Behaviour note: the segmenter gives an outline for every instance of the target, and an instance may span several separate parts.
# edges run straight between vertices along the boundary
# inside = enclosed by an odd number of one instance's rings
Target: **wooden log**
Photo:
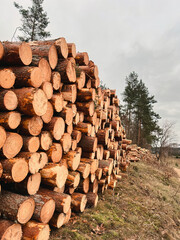
[[[76,212],[83,212],[85,209],[87,202],[87,198],[85,194],[78,193],[74,193],[71,195],[72,199],[72,210]]]
[[[96,175],[96,177],[99,181],[101,179],[102,175],[102,170],[103,172],[102,168],[98,168],[95,173]]]
[[[68,107],[64,107],[60,113],[59,116],[63,118],[66,124],[68,125],[72,124],[73,120],[73,113],[72,109]]]
[[[90,164],[90,172],[91,174],[95,173],[98,168],[98,161],[99,160],[95,159],[81,158],[80,162],[86,163]]]
[[[55,69],[56,66],[58,61],[58,56],[56,48],[53,44],[43,45],[43,43],[42,41],[40,45],[39,42],[30,42],[30,45],[32,50],[32,54],[41,57],[48,59],[48,61],[52,69]]]
[[[77,92],[77,101],[82,102],[96,101],[95,100],[95,89],[91,88],[91,89],[84,88],[80,90]]]
[[[0,87],[5,88],[3,89],[7,89],[12,88],[15,82],[15,79],[16,77],[12,70],[8,68],[1,68],[0,71]]]
[[[113,161],[109,160],[100,160],[99,163],[99,168],[102,168],[103,170],[103,175],[107,175],[105,174],[111,175],[113,167]]]
[[[65,106],[72,109],[73,117],[76,115],[77,111],[77,109],[76,104],[70,103],[69,103]]]
[[[92,79],[91,80],[91,87],[94,88],[98,88],[100,84],[100,81],[99,76],[98,78]]]
[[[49,186],[56,187],[60,188],[64,186],[68,175],[68,171],[66,167],[62,165],[61,167],[59,164],[51,163],[49,163],[40,171],[42,179],[42,183]]]
[[[73,171],[69,171],[66,182],[66,186],[74,188],[77,188],[78,184],[79,186],[80,178],[80,173]]]
[[[52,85],[54,90],[59,90],[61,82],[61,76],[59,72],[55,71],[52,72],[51,81]]]
[[[18,127],[21,121],[21,114],[17,112],[13,111],[11,112],[4,112],[2,113],[1,111],[0,116],[0,122],[1,126],[8,130],[15,129]]]
[[[92,88],[91,82],[91,78],[87,78],[90,77],[86,74],[87,79],[86,80],[85,87],[89,89]]]
[[[65,132],[69,133],[71,136],[73,129],[73,124],[72,123],[70,124],[65,126]]]
[[[79,114],[79,122],[83,122],[84,120],[84,112],[78,112]]]
[[[52,98],[53,94],[53,87],[51,82],[43,82],[41,86],[41,88],[44,92],[48,100]]]
[[[17,108],[18,104],[18,100],[17,96],[13,91],[9,90],[0,90],[0,110],[5,111],[9,110],[10,111],[15,110]]]
[[[1,178],[3,171],[3,167],[1,161],[0,163],[0,178]],[[1,191],[0,190],[0,192],[1,192]]]
[[[49,223],[50,225],[51,226],[56,228],[60,228],[64,223],[65,218],[65,214],[63,213],[62,213],[55,212]]]
[[[18,155],[19,158],[24,158],[28,164],[29,168],[29,172],[32,174],[34,174],[38,172],[40,168],[40,161],[41,157],[40,153],[34,152],[35,153],[31,152],[20,152]]]
[[[55,210],[55,201],[50,197],[46,195],[47,196],[43,195],[38,194],[30,196],[34,199],[35,203],[35,209],[32,218],[37,221],[41,222],[45,224],[49,222],[53,215]]]
[[[78,111],[80,111],[84,112],[85,115],[93,116],[94,112],[94,102],[92,101],[90,102],[84,102],[86,103],[82,102],[76,102],[76,104]]]
[[[82,154],[82,158],[86,158],[93,159],[95,158],[95,152],[84,152],[83,150]]]
[[[27,176],[24,180],[20,182],[15,184],[14,188],[18,194],[19,193],[26,195],[29,194],[27,195],[32,195],[36,194],[39,189],[41,181],[41,177],[40,173],[34,173],[36,174],[31,174]]]
[[[84,179],[81,179],[79,184],[76,190],[78,191],[76,192],[84,193],[88,193],[89,189],[89,177],[88,177]]]
[[[19,223],[24,224],[28,222],[31,218],[33,214],[35,207],[35,203],[33,199],[28,197],[17,194],[10,192],[6,191],[2,191],[2,192],[0,195],[0,203],[1,201],[0,208],[0,212],[9,219],[15,221],[13,220],[17,220]]]
[[[9,65],[11,66],[16,65],[22,66],[23,65],[30,65],[30,64],[32,60],[32,51],[28,43],[22,42],[9,42],[5,41],[7,42],[0,43],[0,64]]]
[[[60,161],[62,157],[62,148],[61,144],[57,143],[53,143],[47,152],[48,158],[48,160],[54,163],[56,163],[60,162]]]
[[[77,146],[77,141],[76,140],[72,140],[72,143],[71,148],[74,152],[76,150]]]
[[[52,136],[49,131],[43,131],[41,132],[40,141],[40,149],[45,151],[49,150],[49,149],[51,146],[53,141]]]
[[[78,165],[77,171],[80,172],[81,176],[85,179],[89,176],[90,172],[90,164],[89,163],[81,162],[80,161],[79,167]]]
[[[3,174],[1,169],[1,177],[3,181],[8,182],[20,182],[24,180],[28,173],[28,165],[25,160],[24,158],[12,158],[8,159],[1,159],[1,164],[3,170]]]
[[[99,144],[107,145],[107,143],[109,136],[109,131],[106,129],[99,129],[97,133],[98,143]]]
[[[53,116],[54,112],[53,106],[48,100],[47,105],[47,109],[45,114],[41,116],[42,119],[44,123],[49,123],[51,120]]]
[[[85,72],[87,76],[91,78],[96,79],[98,78],[98,68],[95,64],[93,67],[87,66],[79,66],[80,69]]]
[[[30,220],[32,221],[30,221],[23,226],[23,235],[22,239],[25,240],[48,240],[50,235],[50,229],[48,224],[41,223],[34,221]]]
[[[87,122],[91,123],[94,127],[95,126],[97,118],[97,114],[95,111],[94,114],[91,116],[86,116],[85,114],[84,119],[84,121]]]
[[[1,126],[0,127],[0,150],[2,148],[6,140],[6,136],[7,137],[5,129]]]
[[[91,131],[91,129],[92,125],[90,123],[86,123],[80,122],[78,123],[76,123],[78,124],[74,126],[74,130],[80,131],[82,133],[87,133],[85,134],[90,135]]]
[[[103,153],[103,159],[105,160],[109,159],[110,155],[110,151],[108,150],[104,150]],[[101,160],[102,160],[102,159],[101,158]]]
[[[63,85],[61,92],[62,92],[63,98],[64,100],[69,101],[73,103],[75,103],[77,96],[77,89],[76,84],[71,84],[67,85]]]
[[[98,202],[98,194],[97,193],[89,192],[86,194],[87,200],[87,206],[90,207],[96,207]]]
[[[51,68],[48,61],[44,58],[42,58],[36,55],[34,55],[33,58],[32,65],[38,66],[41,70],[41,71],[43,82],[50,82],[51,78],[51,72],[52,74]]]
[[[90,183],[89,190],[90,192],[97,193],[98,191],[98,180],[96,179],[92,182],[94,183]]]
[[[20,89],[13,89],[13,92],[17,95],[18,101],[18,107],[19,111],[30,116],[35,116],[33,115],[41,116],[45,114],[47,109],[47,98],[45,94],[42,89],[26,88],[22,88]]]
[[[67,43],[68,49],[68,57],[72,57],[75,58],[76,56],[76,45],[73,43]]]
[[[64,59],[66,60],[63,60],[59,61],[56,67],[56,71],[58,71],[60,73],[61,77],[61,82],[64,83],[72,83],[76,81],[76,76],[75,67],[70,60]]]
[[[23,145],[22,150],[25,151],[33,152],[37,152],[40,146],[40,142],[39,137],[35,137],[31,136],[30,137],[26,136],[22,136],[23,138]]]
[[[43,127],[43,122],[41,118],[42,117],[37,116],[31,117],[24,116],[26,117],[22,117],[19,130],[20,130],[20,133],[24,135],[29,135],[36,136],[40,134]]]
[[[80,52],[82,53],[78,52],[77,53],[75,59],[77,64],[80,65],[88,65],[89,61],[89,57],[87,52]]]
[[[44,152],[40,152],[40,156],[39,163],[40,169],[44,168],[44,167],[48,162],[48,157],[46,153]]]
[[[60,117],[53,117],[49,123],[47,124],[45,124],[44,129],[45,130],[50,131],[50,132],[56,140],[60,140],[63,134],[64,134],[65,126],[64,120]]]
[[[50,190],[45,188],[40,188],[37,194],[44,196],[48,196],[52,198],[55,202],[55,207],[56,211],[62,213],[60,212],[66,213],[68,212],[71,204],[71,199],[70,195],[68,195],[66,194],[53,191]]]
[[[75,125],[79,124],[77,123],[81,121],[79,121],[80,114],[79,116],[79,112],[77,112],[73,119],[73,124]]]
[[[85,86],[86,79],[85,72],[81,71],[78,71],[78,73],[76,69],[76,81],[77,89],[80,90]]]
[[[66,153],[70,150],[72,143],[72,139],[70,134],[68,133],[64,133],[60,140],[61,145],[64,152],[65,153]]]
[[[60,113],[58,112],[62,111],[63,107],[63,94],[61,93],[56,93],[55,95],[54,93],[50,101],[50,102],[54,108],[56,112]]]
[[[68,167],[69,168],[74,171],[78,168],[80,161],[81,156],[79,152],[70,150],[67,154],[63,155],[62,161],[65,161]]]
[[[71,211],[71,207],[68,212],[65,214],[64,225],[68,223],[70,219],[72,210]]]
[[[81,138],[81,140],[78,145],[78,146],[82,148],[83,151],[88,152],[95,152],[95,151],[97,147],[97,139],[96,137],[84,136]]]
[[[8,220],[0,219],[0,239],[3,240],[21,240],[22,238],[22,230],[21,225]]]
[[[2,148],[2,154],[7,158],[12,158],[16,156],[20,151],[23,145],[23,140],[21,136],[19,134],[11,132],[7,132],[6,135],[6,140]]]

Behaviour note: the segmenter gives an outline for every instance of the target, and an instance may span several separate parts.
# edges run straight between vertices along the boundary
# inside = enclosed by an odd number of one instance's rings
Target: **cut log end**
[[[65,214],[63,213],[58,213],[56,211],[50,221],[50,225],[54,227],[59,228],[64,224],[65,216]]]
[[[20,206],[18,210],[17,219],[19,223],[24,224],[28,222],[31,218],[33,214],[35,207],[35,202],[32,198],[28,198],[30,199],[25,200]]]
[[[19,159],[19,161],[18,161],[13,165],[12,170],[12,177],[15,182],[22,182],[20,181],[24,180],[28,173],[28,169],[29,170],[27,162],[23,159]]]
[[[1,231],[4,231],[3,235],[1,237],[0,235],[1,239],[2,240],[21,240],[22,238],[22,229],[20,224],[18,224],[14,223],[14,224],[10,221],[6,220],[2,220],[1,219],[0,224]]]
[[[48,56],[49,62],[50,65],[52,69],[55,69],[56,66],[58,61],[58,56],[56,48],[54,45],[52,45],[49,50]]]
[[[51,70],[50,66],[48,62],[45,58],[41,58],[38,64],[38,65],[42,72],[42,76],[43,82],[47,82],[46,81],[50,82],[51,78]]]
[[[36,114],[36,115],[41,116],[45,114],[47,110],[47,98],[43,90],[39,89],[34,93],[33,106],[34,110]]]
[[[21,121],[21,114],[17,112],[11,112],[9,113],[8,124],[9,128],[14,129],[16,129],[19,125]]]
[[[20,58],[24,65],[29,65],[32,61],[32,51],[30,45],[27,43],[24,42],[20,45],[19,50],[19,54]]]
[[[42,116],[43,122],[45,123],[49,123],[51,120],[53,116],[54,111],[53,108],[52,104],[49,102],[47,104],[47,109],[45,114],[43,115]]]
[[[38,67],[36,67],[32,70],[31,75],[31,85],[36,88],[40,87],[42,83],[43,79],[42,72],[40,68]]]
[[[4,105],[7,110],[13,110],[17,108],[18,104],[18,100],[16,94],[12,91],[7,91],[5,95],[4,96]]]
[[[31,175],[28,179],[27,186],[27,190],[29,194],[29,195],[33,195],[36,194],[39,189],[41,181],[41,174],[39,173],[38,173]]]
[[[6,140],[6,132],[2,126],[0,126],[0,148],[2,148]]]
[[[7,138],[3,146],[3,152],[4,156],[8,158],[12,158],[16,156],[20,151],[23,145],[23,140],[21,136],[19,134],[15,133],[8,133],[7,136]]]
[[[65,124],[64,120],[60,117],[58,117],[56,123],[55,123],[53,131],[53,135],[56,140],[60,140],[62,136],[64,133],[65,128]]]
[[[52,217],[54,213],[55,209],[55,203],[53,199],[51,199],[45,203],[42,208],[41,211],[40,217],[42,222],[44,223],[48,223]]]
[[[0,70],[0,86],[3,88],[8,89],[12,87],[13,87],[13,86],[15,82],[15,77],[16,79],[14,72],[13,74],[12,70],[8,69],[2,69],[4,70]]]

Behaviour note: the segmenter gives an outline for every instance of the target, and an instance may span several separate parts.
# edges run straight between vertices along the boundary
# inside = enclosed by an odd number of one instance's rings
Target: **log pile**
[[[71,212],[83,212],[86,207],[96,206],[98,201],[98,193],[103,193],[106,188],[115,189],[119,171],[127,169],[128,163],[126,154],[127,146],[132,142],[126,139],[126,135],[119,116],[119,108],[120,104],[115,90],[103,89],[99,86],[98,67],[90,60],[86,52],[76,53],[75,43],[66,43],[64,37],[54,40],[25,43],[15,42],[0,42],[0,186],[2,187],[0,197],[0,212],[2,217],[0,221],[0,239],[49,239],[50,227],[59,228],[68,222],[71,216]]]

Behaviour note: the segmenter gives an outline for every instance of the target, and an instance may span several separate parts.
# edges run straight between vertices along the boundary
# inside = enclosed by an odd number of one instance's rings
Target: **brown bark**
[[[76,104],[78,111],[80,111],[84,112],[85,115],[93,116],[94,112],[94,102],[92,101],[90,102],[85,103],[83,102],[76,102]]]
[[[12,70],[8,68],[1,68],[0,71],[0,87],[4,88],[5,89],[9,89],[9,88],[13,87],[14,83],[15,83],[15,79],[16,77]]]
[[[106,174],[110,175],[112,172],[113,166],[113,162],[110,160],[100,160],[99,163],[99,168],[102,168],[103,170],[103,175],[107,175]]]
[[[87,76],[91,78],[96,79],[98,78],[98,68],[95,64],[93,67],[87,66],[79,66],[80,69],[85,72]]]
[[[0,110],[7,111],[7,110],[11,111],[16,109],[18,105],[18,99],[16,94],[11,90],[0,90]]]
[[[13,193],[7,191],[3,191],[0,195],[0,203],[1,201],[0,208],[0,212],[9,219],[15,221],[13,220],[17,220],[19,223],[24,224],[28,222],[32,216],[35,208],[35,203],[33,199],[28,197]]]
[[[88,65],[89,61],[89,57],[87,52],[81,52],[83,53],[77,52],[75,59],[76,59],[76,63],[79,65]]]
[[[76,56],[76,45],[73,43],[67,43],[68,49],[68,57],[72,57],[75,58]]]
[[[47,124],[45,124],[44,129],[48,131],[50,131],[50,132],[56,140],[60,140],[63,134],[64,134],[65,126],[64,120],[60,117],[52,117],[51,121]]]
[[[62,157],[62,148],[61,144],[57,143],[53,143],[47,152],[48,157],[49,161],[53,161],[51,162],[56,163],[60,162],[60,161]]]
[[[80,172],[81,176],[85,179],[89,176],[90,172],[90,164],[89,163],[81,162],[80,161],[79,167],[78,165],[77,171]]]
[[[84,121],[87,122],[91,123],[94,127],[95,126],[97,118],[97,114],[95,111],[94,114],[91,116],[84,116]]]
[[[88,193],[89,189],[89,177],[88,177],[84,179],[81,179],[79,184],[76,190],[78,191],[76,192],[84,193]]]
[[[2,169],[3,167],[3,172],[1,177],[3,181],[8,182],[20,182],[24,180],[28,173],[28,165],[25,160],[24,158],[20,158],[16,157],[18,158],[2,159],[1,158]]]
[[[23,235],[22,239],[25,240],[48,240],[50,235],[50,229],[48,224],[41,223],[34,221],[31,220],[23,226]]]
[[[78,184],[79,186],[80,178],[80,173],[73,171],[69,171],[68,176],[66,182],[66,186],[74,188],[77,188]]]
[[[13,65],[17,66],[28,65],[31,63],[32,59],[32,51],[28,43],[22,42],[7,42],[7,41],[1,43],[0,52],[0,63],[4,63],[2,64],[7,65],[13,66]]]
[[[43,223],[45,224],[49,222],[53,215],[55,210],[55,202],[51,197],[43,195],[37,194],[32,196],[30,196],[34,199],[35,203],[35,209],[32,217],[33,219]]]
[[[63,99],[67,101],[69,101],[73,103],[75,103],[77,96],[77,88],[75,84],[70,84],[68,85],[63,85],[63,87],[61,91],[63,96]]]
[[[22,230],[21,225],[8,220],[6,220],[0,219],[0,239],[3,240],[21,240],[22,236]]]
[[[93,159],[95,158],[95,152],[84,152],[83,150],[82,154],[82,158],[86,158]]]
[[[83,151],[88,152],[95,152],[95,151],[97,147],[97,139],[96,137],[84,136],[81,138],[81,140],[78,145],[80,146],[78,147],[81,147]]]
[[[72,151],[71,149],[67,154],[63,155],[62,161],[65,161],[68,167],[69,168],[74,171],[78,168],[80,161],[80,157],[81,157],[80,153],[76,152],[78,151]]]
[[[98,197],[97,193],[90,192],[86,194],[87,200],[87,206],[90,207],[96,207],[98,202]]]
[[[107,143],[109,136],[109,131],[106,129],[99,129],[97,133],[98,143],[99,144],[107,145]]]
[[[103,153],[103,159],[105,160],[109,159],[110,155],[110,151],[108,150],[104,150]]]
[[[85,194],[78,193],[74,193],[71,195],[72,199],[72,210],[76,212],[83,212],[86,206],[87,200],[87,198]]]
[[[64,60],[60,60],[57,65],[56,67],[56,71],[58,71],[60,73],[61,77],[61,82],[64,83],[72,83],[76,81],[76,76],[75,67],[70,60],[66,59]]]
[[[98,180],[96,179],[92,182],[94,183],[90,183],[89,190],[90,192],[97,193],[98,191]]]
[[[20,124],[20,128],[19,129],[21,134],[25,135],[29,135],[36,136],[40,134],[43,127],[43,123],[42,119],[38,116],[30,117],[25,116],[24,118],[23,116]]]
[[[80,90],[79,90],[77,94],[77,101],[82,102],[94,101],[95,99],[95,89],[91,88],[91,89],[84,88]]]
[[[71,215],[71,211],[72,213],[71,207],[69,210],[65,215],[64,224],[67,224],[69,222]]]
[[[0,116],[0,125],[6,129],[8,130],[15,129],[18,127],[21,121],[21,114],[17,112],[13,111],[15,112],[11,111],[13,112],[4,112],[2,113],[1,111]]]
[[[76,140],[78,144],[80,142],[82,135],[81,131],[75,130],[73,129],[72,133],[71,136],[72,134],[72,139]]]
[[[61,145],[64,152],[65,153],[66,153],[70,150],[72,143],[72,139],[70,134],[68,133],[64,133],[60,140]]]
[[[63,105],[63,94],[61,93],[56,93],[55,95],[54,93],[50,101],[50,102],[53,106],[56,112],[58,112],[62,111]]]
[[[72,109],[68,107],[64,107],[60,113],[59,116],[63,118],[66,124],[68,125],[72,124],[73,118],[73,113]]]
[[[7,132],[6,135],[6,140],[2,148],[2,152],[5,157],[8,158],[12,158],[16,156],[20,151],[23,145],[23,140],[21,136],[19,134],[11,132]]]
[[[102,168],[98,168],[95,173],[96,175],[96,177],[99,181],[101,179],[102,175]]]
[[[76,123],[78,124],[74,126],[74,130],[81,131],[79,132],[86,133],[88,135],[90,135],[91,131],[91,129],[92,125],[90,123],[86,123],[80,122],[78,123]]]
[[[64,223],[65,218],[65,214],[63,213],[62,213],[55,212],[49,223],[50,225],[51,226],[56,228],[60,228]]]
[[[86,163],[90,164],[90,172],[91,174],[95,173],[98,167],[98,161],[99,160],[95,159],[81,158],[80,162]]]
[[[13,92],[17,95],[18,101],[18,107],[19,111],[30,116],[36,115],[41,116],[45,114],[47,109],[47,98],[45,94],[42,89],[28,88],[23,88],[19,89],[13,89]]]
[[[19,158],[25,158],[26,162],[27,161],[29,168],[30,173],[33,174],[37,173],[39,171],[40,167],[40,161],[41,157],[40,153],[34,152],[35,153],[29,152],[20,152],[18,155]]]

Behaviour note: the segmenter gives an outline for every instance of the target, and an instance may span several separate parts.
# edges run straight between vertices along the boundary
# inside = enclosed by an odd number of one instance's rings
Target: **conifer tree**
[[[14,6],[19,10],[19,12],[21,15],[22,27],[21,25],[20,30],[23,34],[22,36],[18,36],[19,40],[22,41],[34,41],[42,39],[44,39],[51,36],[50,32],[49,32],[45,30],[49,23],[49,20],[46,12],[44,12],[42,5],[44,0],[32,0],[32,6],[27,9],[25,9],[20,5],[18,3],[14,2]]]

